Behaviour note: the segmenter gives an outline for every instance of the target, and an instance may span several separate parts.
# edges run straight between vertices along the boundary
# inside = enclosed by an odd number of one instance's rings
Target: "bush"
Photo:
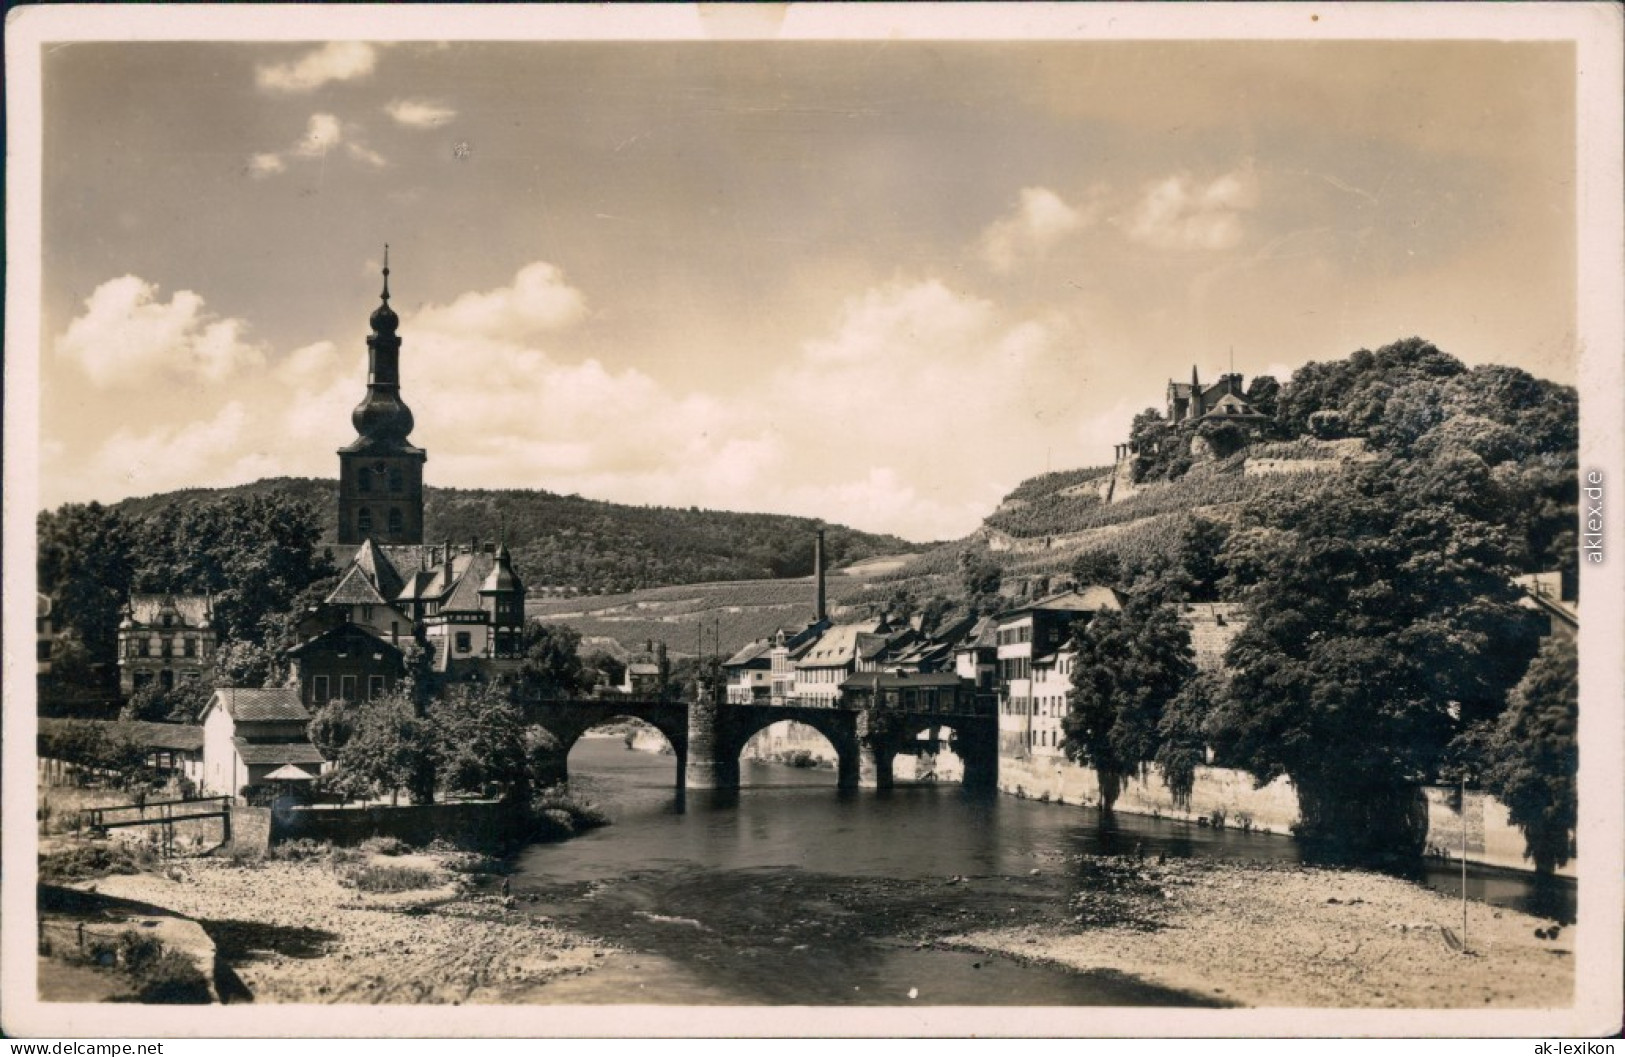
[[[412,851],[411,846],[399,838],[386,835],[381,835],[368,838],[361,843],[360,847],[362,851],[385,856],[397,856]]]
[[[608,825],[611,819],[593,805],[574,799],[558,787],[543,791],[534,797],[530,806],[536,840],[560,840],[588,830]]]
[[[154,861],[151,851],[142,846],[94,843],[39,855],[39,880],[46,883],[86,880],[114,874],[133,874]]]
[[[333,847],[327,842],[302,838],[274,844],[269,850],[269,858],[276,861],[302,861],[315,858],[324,858],[330,856]]]
[[[206,1004],[212,1001],[208,981],[191,959],[176,951],[165,948],[153,941],[158,950],[155,956],[142,967],[132,972],[138,986],[137,1000],[144,1003],[181,1004]]]
[[[435,887],[438,879],[430,870],[406,866],[368,864],[351,870],[343,880],[360,891],[378,893],[413,891]]]

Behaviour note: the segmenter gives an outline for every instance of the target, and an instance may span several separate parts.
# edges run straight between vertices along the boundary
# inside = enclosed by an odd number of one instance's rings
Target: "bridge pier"
[[[719,728],[719,703],[708,694],[688,704],[687,758],[683,773],[683,784],[689,790],[738,790],[740,782],[739,746],[731,746]]]
[[[962,786],[967,789],[992,790],[997,789],[998,769],[998,748],[996,728],[979,728],[967,725],[965,729],[955,731],[953,746],[963,763]]]

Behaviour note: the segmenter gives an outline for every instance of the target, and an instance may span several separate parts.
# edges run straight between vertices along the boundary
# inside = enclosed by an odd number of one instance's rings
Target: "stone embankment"
[[[1201,859],[1145,860],[1122,857],[1083,862],[1089,882],[1073,897],[1063,922],[965,933],[945,940],[948,944],[1061,964],[1081,970],[1109,970],[1209,999],[1252,1007],[1444,1008],[1550,1008],[1570,1005],[1574,986],[1573,930],[1517,911],[1469,902],[1465,950],[1462,941],[1462,903],[1428,888],[1385,875],[1284,864]]]

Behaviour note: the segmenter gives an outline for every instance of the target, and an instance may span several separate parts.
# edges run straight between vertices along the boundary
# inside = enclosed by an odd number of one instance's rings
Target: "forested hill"
[[[711,581],[805,576],[812,572],[814,531],[822,525],[826,535],[826,555],[831,566],[919,548],[894,536],[871,534],[802,517],[618,504],[534,490],[467,490],[429,487],[425,491],[425,542],[491,540],[504,533],[523,576],[532,587],[561,586],[592,592],[619,592],[643,588]],[[226,489],[192,489],[126,500],[114,506],[122,513],[145,517],[185,504],[229,496],[254,496],[273,492],[309,502],[321,514],[323,539],[336,539],[336,480],[277,477]]]

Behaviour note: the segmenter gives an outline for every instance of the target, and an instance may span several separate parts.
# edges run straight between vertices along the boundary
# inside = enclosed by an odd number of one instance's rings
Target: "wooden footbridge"
[[[150,801],[85,809],[86,825],[93,830],[106,830],[136,826],[161,826],[162,843],[166,848],[174,846],[174,824],[197,820],[220,819],[223,827],[223,843],[230,843],[232,835],[231,808],[232,796],[216,796],[191,799]]]

